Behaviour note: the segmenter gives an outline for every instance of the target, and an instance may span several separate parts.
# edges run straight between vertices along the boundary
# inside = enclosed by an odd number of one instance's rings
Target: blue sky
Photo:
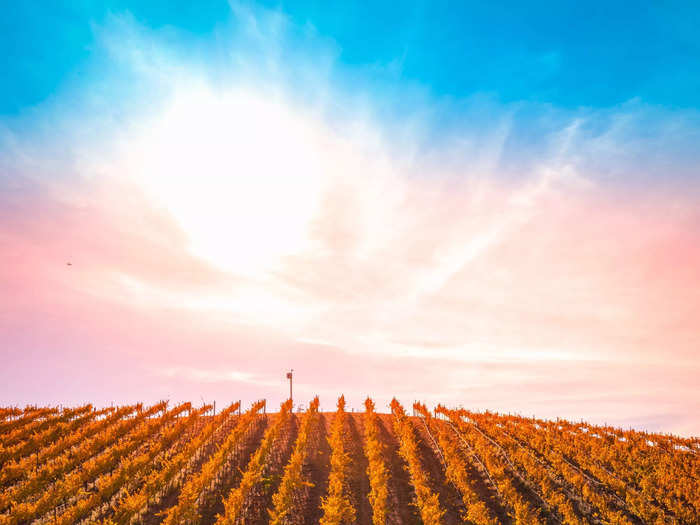
[[[394,2],[338,2],[330,7],[326,2],[261,2],[263,6],[283,12],[300,28],[313,27],[321,36],[334,42],[341,63],[360,70],[369,68],[377,81],[416,83],[434,95],[460,98],[476,93],[490,93],[502,102],[535,101],[562,107],[608,107],[636,98],[651,104],[677,108],[697,108],[700,103],[700,38],[697,31],[700,10],[694,2],[611,2],[576,3],[572,2],[423,2],[407,3],[398,10]],[[63,83],[79,75],[94,46],[94,24],[103,24],[109,13],[130,12],[139,23],[154,29],[171,27],[203,39],[212,35],[216,28],[230,22],[231,11],[227,2],[210,0],[199,2],[103,2],[81,1],[55,2],[12,2],[4,5],[0,31],[5,81],[0,88],[0,114],[11,115],[50,96]]]

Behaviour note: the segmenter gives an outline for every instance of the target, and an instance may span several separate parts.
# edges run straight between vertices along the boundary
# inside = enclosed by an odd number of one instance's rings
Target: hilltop
[[[320,413],[317,397],[303,413],[293,413],[290,400],[272,414],[262,400],[245,409],[237,402],[216,414],[209,405],[195,409],[189,402],[170,408],[166,402],[149,407],[137,405],[96,410],[92,405],[61,409],[49,407],[0,408],[0,524],[44,523],[285,524],[459,524],[698,523],[700,504],[700,440],[593,425],[435,407],[431,412],[419,402],[407,411],[394,399],[390,414],[378,414],[369,398],[364,413],[348,413],[342,395],[334,413]]]

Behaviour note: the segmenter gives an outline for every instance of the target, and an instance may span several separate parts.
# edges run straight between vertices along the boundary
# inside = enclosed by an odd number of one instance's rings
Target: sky
[[[266,398],[273,406],[287,397],[286,371],[294,368],[296,402],[305,403],[319,393],[322,408],[331,411],[340,392],[357,411],[368,394],[383,411],[391,398],[566,419],[700,436],[700,73],[700,9],[693,2],[589,3],[443,2],[387,3],[209,1],[15,2],[2,8],[0,43],[4,79],[0,91],[0,404],[104,404],[165,399],[226,403]]]

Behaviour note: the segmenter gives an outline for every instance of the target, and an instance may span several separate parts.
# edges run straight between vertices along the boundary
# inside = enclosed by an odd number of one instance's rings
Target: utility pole
[[[286,378],[289,379],[289,384],[290,392],[289,396],[290,400],[293,400],[292,389],[293,373],[293,369],[292,369],[286,374]]]

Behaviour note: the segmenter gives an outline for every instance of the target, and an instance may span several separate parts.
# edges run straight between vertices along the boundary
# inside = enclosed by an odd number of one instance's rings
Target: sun
[[[188,236],[190,251],[221,268],[236,274],[258,275],[275,267],[285,256],[300,252],[308,243],[309,227],[318,207],[323,191],[323,155],[326,133],[319,123],[297,111],[283,101],[242,89],[218,92],[206,87],[189,88],[178,92],[164,111],[142,131],[130,149],[129,172],[159,207],[167,210]]]

